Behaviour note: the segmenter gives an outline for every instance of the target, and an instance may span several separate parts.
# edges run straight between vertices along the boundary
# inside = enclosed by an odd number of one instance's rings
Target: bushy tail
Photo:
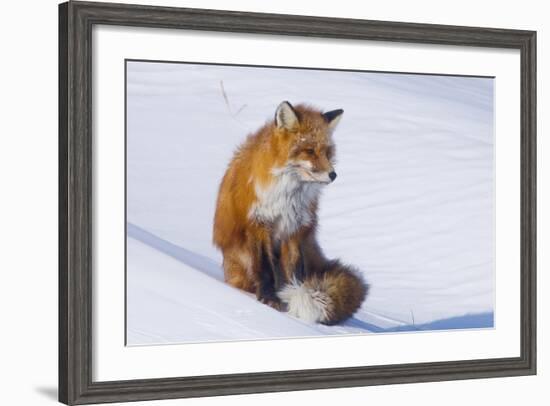
[[[312,323],[317,322],[328,325],[332,325],[344,321],[353,315],[361,305],[367,295],[369,287],[358,271],[337,261],[337,260],[327,262],[322,272],[316,272],[307,276],[303,282],[295,279],[281,289],[278,293],[279,298],[286,304],[290,314],[296,317]]]

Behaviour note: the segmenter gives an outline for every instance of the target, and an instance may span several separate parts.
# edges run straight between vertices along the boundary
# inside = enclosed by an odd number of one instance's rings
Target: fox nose
[[[337,175],[335,171],[331,171],[328,175],[331,181],[334,181],[336,179]]]

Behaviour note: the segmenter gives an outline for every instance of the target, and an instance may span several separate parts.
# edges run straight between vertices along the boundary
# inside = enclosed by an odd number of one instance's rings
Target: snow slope
[[[294,337],[346,333],[364,333],[370,324],[351,321],[344,327],[331,328],[326,326],[309,324],[258,303],[254,295],[245,293],[223,283],[223,271],[219,266],[209,259],[193,253],[159,238],[129,223],[128,230],[129,237],[127,247],[129,276],[127,290],[128,311],[127,316],[127,343],[132,344],[148,344],[175,343],[185,341],[200,341]]]
[[[128,308],[128,341],[129,345],[316,335],[325,334],[434,329],[492,327],[494,307],[493,234],[493,80],[485,78],[278,69],[138,62],[127,62],[127,202],[128,236],[127,278]],[[308,325],[260,304],[251,297],[224,284],[220,254],[211,243],[212,221],[218,184],[235,147],[250,133],[272,117],[275,107],[284,99],[294,103],[305,101],[325,109],[344,108],[344,117],[336,131],[338,180],[325,188],[320,207],[320,243],[329,257],[339,257],[361,269],[371,285],[370,296],[355,317],[340,327]]]

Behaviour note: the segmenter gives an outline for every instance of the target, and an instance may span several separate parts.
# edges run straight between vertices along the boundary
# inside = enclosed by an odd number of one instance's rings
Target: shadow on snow
[[[223,271],[217,263],[209,258],[193,252],[163,239],[129,222],[127,224],[127,236],[135,239],[181,262],[218,280],[223,282]]]
[[[382,328],[374,324],[353,318],[344,324],[352,327],[361,328],[376,333],[406,332],[419,331],[447,330],[460,329],[467,329],[490,328],[494,327],[494,312],[488,312],[486,313],[468,314],[460,316],[456,316],[444,319],[437,320],[423,324],[405,325],[387,328]]]

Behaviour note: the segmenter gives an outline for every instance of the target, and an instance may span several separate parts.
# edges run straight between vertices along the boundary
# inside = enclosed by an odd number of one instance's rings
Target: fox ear
[[[294,109],[291,104],[287,101],[283,101],[277,108],[275,115],[275,122],[277,127],[281,129],[285,129],[290,130],[298,124],[299,120],[297,115]]]
[[[329,128],[334,129],[340,120],[344,111],[343,109],[336,109],[338,110],[333,110],[322,114],[329,126]]]

